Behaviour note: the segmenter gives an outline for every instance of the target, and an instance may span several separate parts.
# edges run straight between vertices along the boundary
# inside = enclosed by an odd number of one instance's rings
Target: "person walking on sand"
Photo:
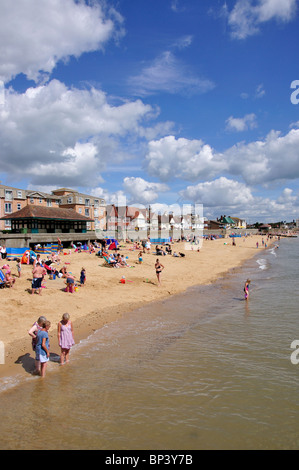
[[[45,317],[44,316],[40,316],[37,321],[36,321],[28,332],[28,333],[32,338],[32,349],[35,353],[35,369],[33,373],[36,374],[40,374],[40,359],[39,354],[36,353],[37,335],[38,331],[41,331],[43,327],[43,324],[47,321]]]
[[[81,286],[84,286],[86,281],[86,272],[85,268],[82,267],[80,274],[80,282]]]
[[[52,324],[48,321],[43,322],[43,326],[42,330],[38,331],[37,335],[36,354],[39,355],[40,365],[41,363],[40,372],[41,377],[45,377],[47,364],[48,363],[50,354],[49,349],[49,337],[48,332]]]
[[[164,268],[164,266],[160,263],[159,259],[156,259],[155,267],[156,271],[157,278],[158,280],[158,284],[160,287],[161,283],[161,273]]]
[[[73,332],[73,326],[70,320],[70,316],[68,313],[64,313],[61,320],[58,324],[57,332],[59,345],[61,348],[60,365],[64,365],[64,364],[69,362],[69,354],[71,347],[75,344]]]
[[[251,281],[248,278],[245,283],[244,289],[245,299],[246,300],[250,299],[249,298],[249,286]]]
[[[46,274],[46,269],[39,264],[41,263],[37,263],[35,268],[32,271],[33,278],[32,283],[32,293],[33,295],[35,291],[38,291],[39,295],[41,295],[42,283],[42,281],[44,277]]]
[[[146,242],[145,247],[148,254],[150,254],[151,246],[150,238],[148,238],[148,240]]]

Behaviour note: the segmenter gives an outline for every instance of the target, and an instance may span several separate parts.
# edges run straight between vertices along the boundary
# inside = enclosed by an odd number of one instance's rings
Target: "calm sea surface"
[[[71,363],[62,369],[50,362],[46,380],[30,376],[19,384],[17,379],[6,378],[0,382],[0,449],[65,449],[146,450],[245,449],[299,449],[299,366],[291,362],[291,343],[299,337],[298,305],[299,251],[299,238],[280,240],[278,249],[257,250],[255,258],[211,286],[193,288],[184,294],[136,310],[120,320],[101,329],[72,349]],[[243,284],[249,276],[251,280],[251,294],[249,302],[243,301]]]

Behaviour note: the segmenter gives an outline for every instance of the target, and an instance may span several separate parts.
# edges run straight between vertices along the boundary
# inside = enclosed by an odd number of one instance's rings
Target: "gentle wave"
[[[266,260],[264,259],[259,259],[256,261],[259,266],[259,269],[264,270],[268,268],[268,265]]]

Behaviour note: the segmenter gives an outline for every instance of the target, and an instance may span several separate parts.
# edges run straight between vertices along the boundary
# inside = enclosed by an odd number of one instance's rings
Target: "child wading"
[[[248,300],[249,298],[249,286],[251,281],[248,278],[246,282],[245,281],[244,292],[245,296],[245,300]]]
[[[69,353],[71,348],[75,343],[73,333],[73,328],[72,324],[70,320],[70,316],[68,313],[64,313],[61,320],[58,324],[58,328],[57,332],[58,336],[58,342],[61,349],[60,364],[63,365],[69,362]]]

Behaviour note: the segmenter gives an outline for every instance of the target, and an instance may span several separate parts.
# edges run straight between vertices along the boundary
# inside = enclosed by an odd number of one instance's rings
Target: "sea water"
[[[212,285],[192,288],[183,294],[145,306],[125,315],[119,320],[100,329],[72,349],[70,365],[62,367],[50,362],[45,379],[30,376],[21,382],[7,378],[1,380],[0,449],[65,449],[146,450],[245,449],[297,449],[299,445],[299,409],[298,404],[299,364],[291,360],[291,354],[297,352],[291,346],[294,340],[299,339],[298,305],[299,239],[293,238],[275,242],[280,248],[256,249],[256,256],[239,269],[234,270]],[[243,286],[247,278],[251,279],[249,301],[244,300]]]

